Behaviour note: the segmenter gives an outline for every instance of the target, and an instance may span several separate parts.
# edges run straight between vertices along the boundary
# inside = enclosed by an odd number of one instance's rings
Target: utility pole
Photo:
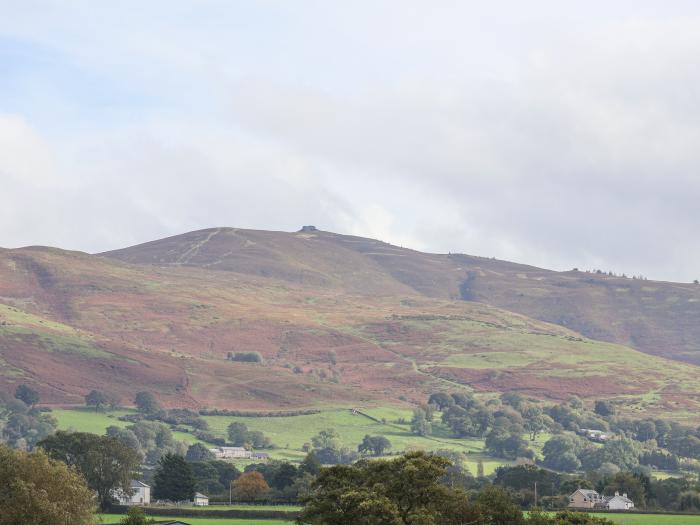
[[[538,505],[538,500],[537,485],[537,481],[535,481],[534,484],[534,491],[535,503],[535,507],[539,506]]]

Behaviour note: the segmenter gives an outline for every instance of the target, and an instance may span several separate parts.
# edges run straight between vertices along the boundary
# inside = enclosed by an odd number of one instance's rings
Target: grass
[[[595,515],[607,518],[613,521],[619,525],[700,525],[700,515],[678,515],[656,514],[632,514],[610,513],[596,513]]]
[[[408,423],[396,423],[399,418],[410,420],[411,410],[392,408],[367,409],[368,414],[378,418],[386,418],[387,424],[375,422],[368,418],[345,409],[328,410],[317,414],[282,417],[252,417],[204,416],[213,433],[223,437],[229,424],[234,421],[244,422],[249,429],[261,431],[272,439],[275,447],[267,451],[273,459],[299,462],[307,455],[302,449],[305,443],[310,443],[312,437],[322,430],[332,428],[339,431],[341,446],[355,449],[365,435],[385,435],[392,444],[391,453],[414,449],[433,450],[448,449],[467,453],[466,463],[474,475],[477,471],[477,463],[481,459],[486,474],[490,474],[498,467],[509,462],[488,456],[483,453],[484,439],[474,438],[455,439],[451,437],[449,431],[439,420],[441,415],[437,414],[433,425],[434,435],[422,437],[412,434]],[[60,430],[73,430],[103,434],[108,426],[126,427],[131,423],[118,420],[119,416],[130,414],[134,410],[119,410],[103,412],[87,408],[59,409],[53,411]],[[173,432],[173,438],[190,444],[198,441],[191,433]],[[547,436],[543,434],[532,446],[536,451],[540,450]],[[235,463],[241,467],[251,461],[241,460]]]
[[[483,455],[484,439],[474,438],[457,439],[450,437],[449,430],[439,422],[439,413],[435,418],[433,435],[422,437],[410,433],[410,425],[396,423],[399,418],[410,420],[411,410],[391,408],[367,409],[366,413],[374,417],[386,419],[386,424],[376,422],[359,414],[354,414],[349,410],[328,410],[319,414],[271,418],[212,416],[205,417],[214,433],[224,436],[228,425],[234,421],[243,422],[250,430],[259,430],[271,438],[276,447],[269,452],[274,459],[300,460],[305,454],[302,450],[303,444],[311,442],[311,438],[321,430],[332,428],[339,432],[341,445],[353,449],[360,443],[365,435],[384,435],[392,444],[391,452],[401,452],[412,449],[436,450],[447,449],[468,453],[467,463],[472,473],[476,474],[478,459],[483,461],[485,474],[491,474],[497,467],[507,463],[507,461]]]
[[[269,519],[262,519],[258,520],[252,519],[222,518],[197,518],[189,517],[177,518],[172,516],[164,517],[153,516],[156,520],[180,519],[191,525],[282,525],[289,524],[289,521]],[[103,514],[99,516],[104,524],[117,523],[123,518],[123,515]]]
[[[57,409],[52,411],[52,415],[58,420],[58,430],[73,430],[93,433],[101,435],[105,433],[108,426],[126,427],[133,423],[118,420],[119,416],[136,413],[132,410],[117,410],[104,412],[85,407],[86,408],[62,409]],[[182,432],[173,432],[173,438],[176,440],[190,444],[201,442],[191,434]]]
[[[594,515],[607,518],[613,521],[619,525],[700,525],[700,515],[679,515],[657,514],[633,514],[611,513],[594,513]],[[224,518],[194,518],[186,517],[181,519],[192,525],[281,525],[291,523],[287,521],[263,519],[259,520]],[[103,523],[117,523],[124,515],[101,515]],[[156,519],[176,519],[172,517],[160,518],[156,517]]]

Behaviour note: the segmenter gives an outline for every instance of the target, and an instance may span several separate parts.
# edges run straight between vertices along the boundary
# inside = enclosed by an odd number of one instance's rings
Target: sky
[[[700,4],[694,1],[434,1],[177,0],[63,1],[0,0],[0,246],[48,245],[94,253],[199,229],[217,226],[294,231],[308,223],[324,230],[366,236],[425,251],[469,253],[557,269],[600,269],[661,280],[690,281],[700,276]]]

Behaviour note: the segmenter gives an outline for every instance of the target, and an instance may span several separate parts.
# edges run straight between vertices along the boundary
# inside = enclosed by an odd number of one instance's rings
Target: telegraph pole
[[[534,484],[534,491],[535,503],[535,507],[539,506],[538,505],[538,500],[537,485],[537,481],[535,481]]]

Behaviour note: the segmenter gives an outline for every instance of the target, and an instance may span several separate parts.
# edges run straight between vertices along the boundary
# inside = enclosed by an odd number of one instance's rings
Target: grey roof
[[[209,499],[208,496],[205,495],[198,492],[196,494],[195,492],[195,497],[204,498]]]
[[[138,480],[132,480],[131,482],[131,486],[132,488],[139,487],[150,488],[150,486]]]
[[[588,489],[579,489],[575,492],[579,492],[581,493],[585,496],[599,496],[598,492],[594,490]]]

